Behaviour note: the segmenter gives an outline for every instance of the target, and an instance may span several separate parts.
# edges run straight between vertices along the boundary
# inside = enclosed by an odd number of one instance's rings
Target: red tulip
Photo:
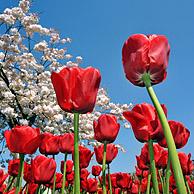
[[[188,129],[184,127],[184,125],[182,123],[173,121],[173,120],[169,121],[168,122],[170,127],[175,143],[177,149],[184,147],[188,141],[189,137],[190,137],[190,133]],[[166,139],[164,137],[162,140],[158,142],[160,146],[168,148],[167,147]]]
[[[142,82],[142,77],[144,73],[145,73],[149,74],[151,82],[152,85],[157,84],[165,80],[167,74],[166,70],[167,68],[170,50],[170,45],[169,47],[168,41],[166,37],[162,35],[148,35],[148,36],[141,34],[136,34],[131,36],[126,40],[126,41],[123,46],[122,53],[122,61],[126,77],[129,81],[135,85],[140,86],[145,86],[143,80]]]
[[[62,183],[63,175],[60,173],[56,173],[56,176],[55,185],[56,183],[55,188],[58,189],[62,188]],[[48,184],[48,185],[52,190],[53,188],[54,180],[54,176]]]
[[[70,173],[66,174],[66,178],[68,182],[68,184],[73,184],[74,178],[74,171],[73,171]]]
[[[89,175],[90,174],[86,168],[82,168],[80,172],[80,179],[82,180],[86,180]]]
[[[43,138],[39,147],[39,150],[41,154],[51,155],[55,155],[59,153],[59,141],[60,137],[58,136],[56,136],[50,133],[47,132],[43,134]]]
[[[66,174],[68,174],[72,172],[73,168],[74,165],[72,160],[67,160],[66,163]],[[61,173],[63,173],[64,169],[64,161],[61,161],[61,166],[60,170],[61,168]]]
[[[98,121],[94,121],[93,123],[94,131],[94,138],[98,141],[102,143],[107,142],[107,143],[111,143],[114,142],[117,136],[119,131],[120,125],[121,124],[117,123],[117,119],[116,117],[112,115],[104,114],[105,115],[101,115],[98,119]]]
[[[185,153],[181,152],[179,152],[178,155],[182,170],[183,174],[186,175],[191,175],[193,170],[194,170],[194,166],[192,161],[191,158],[191,154],[186,155]]]
[[[27,126],[17,126],[13,128],[11,129],[13,130],[6,130],[4,134],[8,148],[11,152],[15,153],[26,154],[31,154],[35,153],[40,144],[42,137],[40,134],[40,129],[38,128],[34,128]]]
[[[14,160],[9,160],[8,167],[8,173],[11,177],[12,176],[16,177],[17,176],[19,171],[20,159],[12,159]],[[24,164],[24,169],[26,172],[27,167],[28,169],[28,165],[25,161]]]
[[[99,176],[102,170],[102,167],[98,165],[94,166],[92,166],[92,175],[95,176]]]
[[[0,188],[3,187],[3,184],[6,179],[8,176],[8,174],[5,174],[3,170],[1,168],[0,170]]]
[[[79,148],[79,156],[80,168],[87,168],[89,165],[91,158],[92,157],[94,153],[92,153],[89,149],[85,147],[80,145]],[[73,159],[74,157],[74,152],[72,155]]]
[[[36,157],[34,158],[36,159],[32,160],[32,166],[33,176],[36,184],[42,184],[49,183],[53,177],[56,170],[56,163],[54,159],[45,157],[46,156],[40,155]]]
[[[138,141],[142,142],[146,142],[151,139],[154,140],[160,140],[164,137],[163,130],[154,107],[151,105],[146,103],[142,103],[142,104],[135,105],[133,109],[131,111],[127,111],[123,113],[123,116],[129,121],[131,125],[135,136]],[[166,109],[164,106],[162,107],[165,109]]]
[[[126,189],[129,188],[130,182],[131,182],[131,178],[130,174],[126,173],[117,173],[116,177],[117,185],[118,187],[122,189]]]
[[[98,188],[98,181],[94,178],[90,178],[88,179],[87,180],[87,192],[92,193],[93,193],[97,192]]]
[[[70,154],[72,153],[74,146],[74,134],[72,133],[66,133],[62,135],[61,134],[59,141],[59,148],[60,152]]]
[[[150,159],[149,155],[148,144],[146,143],[141,150],[141,152],[140,156],[136,156],[138,168],[142,170],[147,170],[149,169]],[[160,146],[158,144],[154,144],[153,146],[154,152],[154,158],[156,164],[160,158],[162,153],[164,149]]]
[[[59,73],[53,72],[51,76],[52,84],[53,84],[57,99],[59,105],[64,111],[72,113],[76,112],[81,113],[83,114],[88,112],[92,112],[95,105],[96,98],[101,79],[101,77],[100,73],[97,69],[90,67],[89,67],[85,69],[78,67],[64,67]]]
[[[27,187],[29,189],[26,189],[25,191],[26,194],[27,192],[26,190],[28,190],[28,192],[28,194],[32,194],[36,193],[37,187],[38,189],[38,184],[33,183],[29,183]]]
[[[26,163],[24,170],[24,180],[28,183],[34,183],[33,173],[32,170],[32,166],[30,164]]]
[[[106,153],[106,162],[107,164],[111,163],[113,159],[117,156],[118,152],[118,148],[113,144],[107,144]],[[104,146],[103,144],[97,147],[94,147],[94,151],[96,156],[96,159],[99,164],[102,164],[103,162],[103,156]]]
[[[156,167],[160,169],[166,169],[168,160],[168,151],[167,150],[163,150],[161,153],[160,157],[156,163]]]

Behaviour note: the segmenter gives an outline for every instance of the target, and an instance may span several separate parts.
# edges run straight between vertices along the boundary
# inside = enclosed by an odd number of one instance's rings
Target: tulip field
[[[123,74],[128,83],[138,90],[142,89],[149,97],[151,101],[131,105],[127,104],[112,104],[105,90],[101,86],[102,75],[101,70],[90,66],[83,68],[80,64],[82,59],[79,55],[75,61],[61,62],[61,60],[70,60],[70,56],[63,45],[71,43],[71,38],[61,38],[58,32],[51,28],[42,27],[39,23],[38,15],[29,12],[31,4],[31,0],[20,0],[16,7],[6,8],[0,16],[0,98],[1,102],[0,109],[0,117],[2,133],[0,137],[2,148],[1,154],[2,158],[0,172],[0,194],[142,194],[194,194],[194,178],[193,174],[194,166],[192,156],[179,150],[187,144],[191,133],[184,124],[178,121],[168,120],[168,112],[165,104],[161,104],[154,89],[166,79],[171,50],[167,35],[153,34],[146,35],[142,33],[130,34],[123,44],[121,53]],[[112,172],[110,164],[118,157],[118,153],[123,147],[115,142],[123,124],[130,127],[134,139],[142,145],[140,153],[134,159],[136,163],[134,172]],[[93,158],[95,165],[90,165]],[[60,155],[63,160],[56,159]]]

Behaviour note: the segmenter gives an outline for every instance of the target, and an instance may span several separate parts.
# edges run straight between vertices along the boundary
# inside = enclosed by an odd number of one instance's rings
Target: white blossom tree
[[[52,28],[47,28],[40,25],[38,13],[30,13],[30,8],[31,4],[30,0],[20,0],[17,7],[7,8],[0,15],[0,126],[1,134],[0,138],[3,149],[4,141],[3,133],[5,129],[9,129],[17,125],[28,125],[40,128],[43,132],[47,131],[58,134],[73,130],[72,122],[73,120],[73,115],[66,113],[60,109],[56,101],[55,93],[51,82],[50,77],[52,71],[58,71],[65,66],[78,66],[82,61],[82,57],[79,56],[75,57],[68,53],[67,47],[71,42],[71,38],[61,38],[59,32]],[[88,140],[88,143],[93,143],[93,120],[98,118],[103,113],[110,113],[115,115],[122,121],[123,119],[122,112],[131,108],[131,104],[116,104],[111,102],[106,91],[102,88],[99,89],[95,110],[90,114],[81,115],[80,122],[80,138],[83,139]],[[129,127],[125,122],[124,127]]]

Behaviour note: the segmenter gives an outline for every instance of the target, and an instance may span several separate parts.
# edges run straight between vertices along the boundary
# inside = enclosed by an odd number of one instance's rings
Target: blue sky
[[[161,1],[153,0],[149,0],[145,1],[141,0],[85,0],[79,1],[73,0],[69,1],[59,0],[42,0],[40,1],[34,0],[32,9],[36,12],[41,13],[40,18],[41,24],[48,27],[52,27],[60,31],[62,36],[67,37],[71,37],[73,41],[68,51],[75,56],[80,55],[84,58],[83,65],[87,66],[91,65],[100,69],[102,76],[102,86],[106,88],[113,102],[118,103],[131,103],[135,104],[145,102],[151,103],[145,88],[141,88],[134,86],[125,79],[121,59],[121,51],[123,43],[129,35],[136,33],[153,34],[163,34],[168,37],[171,47],[170,59],[169,63],[167,79],[161,84],[153,86],[161,102],[165,104],[168,108],[168,118],[174,120],[182,122],[191,131],[191,136],[188,143],[183,150],[187,153],[191,152],[194,156],[194,83],[194,67],[193,63],[194,49],[194,14],[193,10],[194,4],[193,0],[182,1],[170,0],[172,1],[165,0]],[[135,164],[135,155],[139,154],[142,144],[135,139],[132,130],[121,128],[117,142],[123,144],[127,151],[126,153],[119,153],[119,157],[112,163],[112,171],[132,171]],[[0,0],[0,11],[13,4],[14,0]]]

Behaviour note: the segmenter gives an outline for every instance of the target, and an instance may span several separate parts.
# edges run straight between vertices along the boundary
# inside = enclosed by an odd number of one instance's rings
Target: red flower
[[[24,170],[24,180],[28,183],[34,183],[33,173],[32,170],[32,166],[30,164],[26,163]]]
[[[8,173],[11,177],[12,176],[16,177],[17,176],[19,171],[20,159],[12,159],[14,160],[10,160],[8,164]],[[28,165],[25,161],[24,164],[24,168],[25,172],[26,170],[28,166]]]
[[[126,173],[117,173],[116,177],[117,185],[118,187],[122,189],[126,189],[129,188],[130,182],[131,182],[131,178],[130,174]]]
[[[54,155],[58,154],[59,152],[59,141],[60,137],[59,136],[55,136],[52,134],[47,132],[43,134],[43,138],[39,147],[39,150],[41,154]]]
[[[160,169],[163,168],[161,169],[166,169],[168,160],[168,151],[167,150],[163,150],[161,153],[159,160],[156,162],[156,167]]]
[[[89,175],[90,174],[86,168],[82,168],[84,169],[81,169],[80,174],[80,179],[82,180],[86,180]]]
[[[58,189],[62,188],[62,183],[63,175],[60,173],[56,173],[56,178],[55,185],[56,183],[55,188]],[[52,190],[53,188],[54,180],[54,176],[48,184],[48,185]]]
[[[92,166],[92,175],[95,176],[99,176],[102,170],[102,167],[98,165],[94,166]]]
[[[100,84],[101,78],[100,72],[97,69],[90,67],[83,69],[79,67],[64,67],[59,73],[53,72],[51,76],[51,79],[53,84],[57,99],[59,105],[64,111],[72,113],[75,112],[81,113],[83,114],[88,112],[92,112],[95,105],[96,98],[98,89]]]
[[[32,166],[33,176],[36,184],[42,184],[49,183],[53,177],[56,170],[56,163],[54,159],[45,157],[46,156],[40,155],[36,157],[34,158],[36,159],[32,160]]]
[[[163,132],[162,127],[161,125],[155,109],[152,105],[146,103],[142,103],[142,104],[135,105],[133,109],[130,111],[124,112],[123,115],[130,123],[132,127],[134,134],[137,140],[141,142],[146,142],[151,139],[154,140],[161,140],[164,136]],[[166,113],[166,109],[164,105],[163,104],[163,108]]]
[[[107,164],[111,163],[113,159],[117,156],[118,152],[118,148],[113,144],[107,144],[106,151],[106,164]],[[103,156],[104,146],[103,144],[97,147],[94,147],[94,151],[96,156],[96,159],[99,164],[102,164],[103,162]]]
[[[74,178],[74,171],[73,171],[70,173],[66,174],[66,178],[68,182],[68,184],[73,184]]]
[[[90,178],[88,179],[87,180],[87,192],[92,193],[93,193],[97,192],[98,188],[98,181],[94,178]]]
[[[67,160],[66,163],[66,174],[71,173],[74,165],[72,160]],[[64,161],[61,161],[61,173],[63,173],[64,169]]]
[[[3,170],[1,168],[0,171],[0,189],[2,187],[4,182],[8,176],[8,174],[5,174]]]
[[[191,155],[190,152],[187,156],[185,153],[181,152],[179,152],[178,155],[180,162],[183,174],[186,175],[191,175],[194,168],[193,163],[191,159]]]
[[[149,169],[150,161],[148,146],[148,144],[146,143],[141,150],[141,152],[140,156],[136,156],[137,161],[137,165],[139,169],[143,170],[147,170]],[[162,153],[164,149],[160,146],[158,144],[154,144],[153,146],[154,152],[154,158],[156,164],[160,158]]]
[[[177,149],[184,147],[188,141],[189,137],[190,137],[190,133],[188,129],[184,127],[184,125],[182,123],[171,120],[169,121],[168,122],[170,127],[175,143]],[[158,142],[162,147],[166,147],[167,149],[167,145],[166,140],[164,137],[162,140]]]
[[[27,126],[17,126],[14,128],[11,129],[13,130],[6,130],[4,134],[8,148],[11,152],[16,153],[27,154],[31,154],[35,153],[40,144],[42,136],[40,134],[40,129],[38,128],[34,128]]]
[[[142,34],[136,34],[129,37],[124,44],[122,51],[122,61],[126,77],[129,81],[135,85],[140,86],[145,86],[142,80],[142,75],[145,73],[149,74],[152,85],[157,84],[163,81],[166,77],[167,73],[166,71],[168,63],[170,48],[168,41],[166,37],[162,35],[151,35],[147,36]]]
[[[27,194],[27,190],[26,192],[27,189],[28,191],[28,194],[32,194],[36,193],[37,187],[38,189],[38,184],[33,183],[29,183],[27,188],[25,191]]]
[[[62,135],[61,134],[59,141],[59,148],[60,152],[65,153],[71,154],[73,150],[74,146],[74,134],[72,133],[66,133]]]
[[[117,123],[117,119],[116,117],[112,115],[104,114],[105,115],[101,115],[98,119],[98,121],[94,121],[93,123],[94,131],[94,136],[96,140],[102,143],[106,142],[110,143],[114,142],[116,138],[119,131],[120,125],[121,124]]]
[[[94,153],[89,150],[89,149],[85,147],[80,145],[79,148],[79,156],[80,168],[87,168],[89,165],[91,158],[92,157]],[[74,154],[72,156],[74,159]]]

